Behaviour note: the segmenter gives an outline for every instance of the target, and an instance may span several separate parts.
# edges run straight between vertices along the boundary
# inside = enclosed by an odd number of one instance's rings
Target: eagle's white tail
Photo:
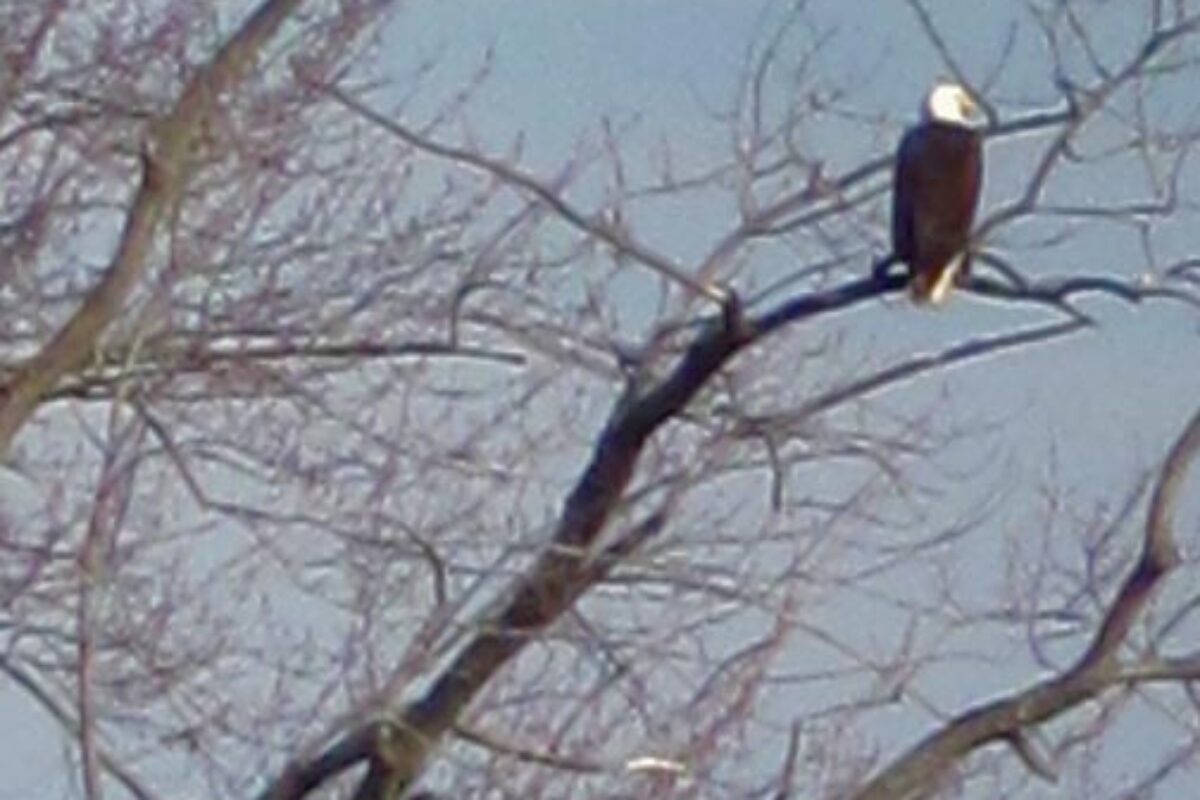
[[[965,255],[961,253],[952,258],[943,268],[931,275],[927,273],[914,276],[910,286],[910,293],[914,302],[940,305],[946,300],[955,283],[956,278],[962,267]]]

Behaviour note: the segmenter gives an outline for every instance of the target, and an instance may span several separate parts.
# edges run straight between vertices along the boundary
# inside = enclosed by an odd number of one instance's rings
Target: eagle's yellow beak
[[[965,92],[958,94],[959,102],[959,107],[964,118],[971,119],[979,118],[980,109],[974,98]]]

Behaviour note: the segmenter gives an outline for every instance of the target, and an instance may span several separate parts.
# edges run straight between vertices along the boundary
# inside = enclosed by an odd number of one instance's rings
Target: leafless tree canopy
[[[437,59],[395,58],[408,8],[396,0],[260,0],[256,3],[52,0],[0,3],[0,669],[6,694],[22,698],[5,740],[34,724],[69,778],[44,781],[82,797],[443,798],[684,797],[741,798],[1114,797],[1182,796],[1200,762],[1197,403],[1138,385],[1137,359],[1167,352],[1181,374],[1197,370],[1200,86],[1200,6],[1186,0],[1040,0],[1014,5],[1011,28],[989,32],[987,58],[965,56],[942,16],[959,5],[908,0],[912,41],[976,94],[988,112],[989,189],[974,242],[977,270],[943,313],[911,308],[901,274],[873,277],[870,265],[885,254],[892,147],[906,119],[874,107],[828,68],[828,51],[848,47],[822,2],[766,3],[732,95],[697,115],[727,146],[704,156],[633,118],[595,119],[569,157],[550,167],[521,138],[489,137],[475,110],[505,52],[478,53],[478,70],[448,86]],[[1033,425],[1040,403],[1079,414],[1097,399],[1124,404],[1122,437],[1138,458]],[[1014,392],[1075,368],[1072,398]],[[1159,339],[1154,350],[1123,347],[1146,330]],[[1124,371],[1097,378],[1087,359]]]

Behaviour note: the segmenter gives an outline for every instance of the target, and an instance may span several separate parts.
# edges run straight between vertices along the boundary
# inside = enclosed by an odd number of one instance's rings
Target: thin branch
[[[110,388],[132,380],[146,381],[169,376],[204,373],[222,364],[240,364],[295,361],[360,361],[436,357],[474,360],[510,365],[524,365],[527,360],[525,355],[514,351],[433,341],[393,342],[366,339],[352,340],[275,339],[222,341],[222,337],[214,336],[215,341],[203,343],[170,343],[163,346],[144,344],[132,360],[121,350],[106,350],[96,355],[96,364],[63,379],[60,384],[44,396],[45,401],[64,399],[111,399]],[[0,376],[12,370],[0,364]]]
[[[640,263],[673,282],[720,305],[726,301],[726,292],[713,284],[700,282],[667,257],[656,252],[637,241],[623,227],[609,222],[599,215],[588,215],[568,203],[559,193],[532,176],[508,164],[473,151],[443,144],[428,138],[375,110],[333,85],[318,83],[317,88],[348,109],[393,135],[409,146],[428,154],[479,170],[538,199],[572,227],[606,244],[619,254]]]
[[[1081,316],[1067,301],[1077,295],[1088,294],[1105,294],[1129,303],[1137,304],[1147,300],[1163,299],[1176,301],[1200,309],[1200,294],[1170,285],[1124,280],[1116,277],[1076,275],[1060,278],[1050,278],[1030,283],[1022,278],[1023,283],[1018,286],[997,282],[981,276],[973,276],[962,287],[975,294],[1000,301],[1046,305],[1066,312],[1073,317]]]
[[[666,521],[655,515],[642,526],[646,531],[621,537],[613,552],[591,553],[624,494],[646,442],[659,427],[681,412],[702,387],[742,350],[789,325],[850,308],[903,288],[905,280],[897,275],[859,279],[831,289],[798,296],[756,317],[746,317],[736,298],[729,301],[722,317],[710,320],[670,373],[649,387],[631,390],[617,402],[592,454],[591,459],[565,503],[551,543],[522,577],[496,613],[476,626],[478,631],[422,697],[409,705],[395,720],[379,720],[354,730],[325,755],[312,762],[298,761],[289,766],[283,777],[260,796],[266,800],[298,799],[297,786],[314,785],[294,779],[297,774],[316,780],[319,763],[345,769],[364,759],[372,765],[356,796],[365,800],[393,799],[419,776],[429,755],[490,678],[559,617],[599,578]]]
[[[70,319],[0,390],[0,459],[8,450],[13,438],[47,393],[53,390],[64,376],[86,364],[103,331],[123,312],[125,302],[144,272],[160,221],[181,199],[198,139],[221,94],[240,81],[256,62],[258,54],[302,0],[265,0],[207,64],[194,73],[168,115],[154,123],[143,147],[141,183],[130,204],[116,251],[105,273]]]
[[[1142,552],[1137,564],[1126,580],[1108,612],[1090,647],[1080,661],[1079,669],[1101,665],[1115,658],[1119,647],[1143,608],[1153,595],[1162,577],[1180,562],[1180,557],[1173,539],[1174,517],[1179,490],[1200,447],[1200,412],[1196,413],[1189,425],[1175,443],[1169,453],[1150,501]]]
[[[102,795],[97,737],[97,727],[94,691],[94,657],[95,651],[92,588],[93,576],[82,570],[77,600],[77,655],[76,678],[77,683],[76,702],[78,710],[78,736],[81,756],[80,763],[85,797],[89,800],[101,800]]]
[[[8,656],[0,654],[0,670],[22,689],[66,730],[73,736],[80,736],[80,724],[71,714],[35,677],[19,666]],[[137,800],[156,800],[156,796],[140,783],[138,779],[124,767],[103,747],[97,746],[96,751],[98,762],[103,769]]]
[[[1180,489],[1200,449],[1200,413],[1198,409],[1176,441],[1161,470],[1150,505],[1143,534],[1143,552],[1107,611],[1091,644],[1075,664],[1066,671],[1016,693],[961,714],[884,769],[853,796],[857,800],[899,800],[924,796],[930,786],[967,756],[988,743],[1013,740],[1030,727],[1053,718],[1099,696],[1105,689],[1134,679],[1138,672],[1121,669],[1115,658],[1129,630],[1178,559],[1173,542],[1173,516]],[[1161,675],[1149,670],[1140,673],[1145,680],[1161,679]],[[1197,664],[1189,662],[1180,666],[1193,670]]]
[[[1021,349],[1078,332],[1090,327],[1087,322],[1073,319],[1067,321],[1017,330],[1008,333],[968,340],[937,352],[920,354],[867,376],[828,391],[806,402],[798,409],[784,418],[768,420],[769,424],[785,423],[790,425],[842,405],[851,400],[863,398],[908,381],[932,371],[991,356],[1010,349]]]
[[[1029,771],[1051,784],[1056,783],[1058,776],[1045,752],[1034,743],[1029,736],[1019,730],[1011,736],[1010,743],[1014,751]]]
[[[907,4],[917,17],[923,31],[939,55],[945,67],[949,70],[955,81],[967,89],[983,110],[989,123],[993,125],[998,118],[997,112],[979,89],[970,79],[954,55],[932,16],[920,0],[906,0]]]
[[[778,788],[773,796],[773,800],[788,800],[791,796],[791,788],[795,781],[795,775],[799,753],[799,748],[802,731],[802,724],[798,721],[794,721],[791,727],[788,746],[783,765],[778,781]]]
[[[719,241],[694,275],[681,271],[673,262],[632,242],[624,231],[576,210],[551,188],[510,166],[473,152],[432,141],[377,113],[334,87],[323,87],[334,99],[417,149],[487,173],[542,201],[566,223],[704,297],[722,302],[722,316],[708,320],[668,374],[647,384],[635,383],[615,404],[584,469],[564,503],[549,544],[500,601],[472,629],[471,638],[419,696],[392,718],[375,720],[354,729],[317,758],[295,760],[261,797],[276,800],[302,797],[302,786],[314,787],[346,769],[367,762],[369,768],[354,797],[364,800],[389,800],[400,795],[419,778],[433,752],[490,680],[589,590],[591,583],[642,541],[641,534],[620,538],[614,550],[601,550],[602,534],[623,500],[649,438],[674,417],[743,349],[788,326],[853,307],[904,288],[905,278],[887,275],[855,279],[830,289],[799,295],[759,315],[748,315],[737,297],[710,284],[726,259],[743,242],[768,232],[812,203],[843,203],[847,188],[882,174],[892,163],[891,155],[872,160],[832,181],[816,181],[762,209]],[[1114,680],[1114,673],[1081,665],[1074,671],[967,714],[903,758],[867,787],[865,796],[879,798],[912,796],[982,743],[1011,738],[1030,724],[1045,720],[1097,694]],[[1066,152],[1066,142],[1079,123],[1081,110],[1068,99],[1065,107],[995,124],[988,135],[995,138],[1065,125],[1048,151],[1025,197],[1032,203],[1045,177]],[[1126,298],[1141,296],[1105,282],[1089,279],[1052,287],[1028,282],[1014,287],[975,280],[970,286],[989,296],[1047,304],[1072,314],[1064,299],[1083,291],[1107,291]],[[1146,64],[1164,44],[1158,35],[1134,60]],[[1076,311],[1062,330],[1079,328],[1087,323]],[[1089,95],[1096,103],[1114,88],[1105,83]],[[641,531],[652,532],[665,521],[652,518]]]
[[[1167,658],[1153,658],[1134,665],[1122,667],[1119,672],[1117,680],[1130,683],[1164,682],[1176,683],[1200,681],[1200,653],[1194,653],[1186,656]]]
[[[452,729],[454,735],[462,740],[495,753],[521,761],[560,770],[582,774],[600,774],[616,771],[613,767],[587,759],[568,757],[511,744],[498,738],[457,723]]]

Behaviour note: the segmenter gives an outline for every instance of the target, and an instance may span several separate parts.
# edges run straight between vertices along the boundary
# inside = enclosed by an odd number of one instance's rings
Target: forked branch
[[[256,61],[259,53],[302,0],[265,0],[208,63],[196,71],[167,115],[155,122],[143,146],[141,182],[129,206],[116,250],[105,272],[78,309],[56,334],[0,388],[0,459],[7,451],[13,438],[47,393],[51,392],[65,375],[85,364],[107,328],[123,311],[125,302],[144,273],[159,224],[181,198],[194,148],[221,94],[242,80]]]
[[[564,505],[552,541],[492,615],[479,624],[475,635],[421,697],[392,719],[380,719],[354,729],[313,759],[300,758],[288,765],[282,776],[262,793],[263,800],[296,800],[342,771],[366,760],[371,766],[356,796],[362,800],[384,800],[399,797],[420,775],[429,756],[490,679],[528,644],[558,619],[612,564],[612,556],[596,544],[628,487],[645,444],[656,430],[683,410],[699,391],[742,350],[784,327],[855,306],[904,288],[903,276],[879,276],[853,280],[832,289],[803,294],[759,315],[748,315],[734,297],[727,302],[722,316],[710,320],[671,372],[649,386],[634,390],[618,401],[584,471]],[[1074,323],[1062,331],[1078,329]]]
[[[998,742],[1020,743],[1029,728],[1067,712],[1095,698],[1111,686],[1163,678],[1157,671],[1123,670],[1117,656],[1131,628],[1178,560],[1173,537],[1174,511],[1185,479],[1200,449],[1200,409],[1175,442],[1159,474],[1143,531],[1141,555],[1106,611],[1092,642],[1075,664],[1062,673],[1009,696],[962,713],[884,769],[854,796],[855,800],[898,800],[925,796],[932,785],[979,748]]]

